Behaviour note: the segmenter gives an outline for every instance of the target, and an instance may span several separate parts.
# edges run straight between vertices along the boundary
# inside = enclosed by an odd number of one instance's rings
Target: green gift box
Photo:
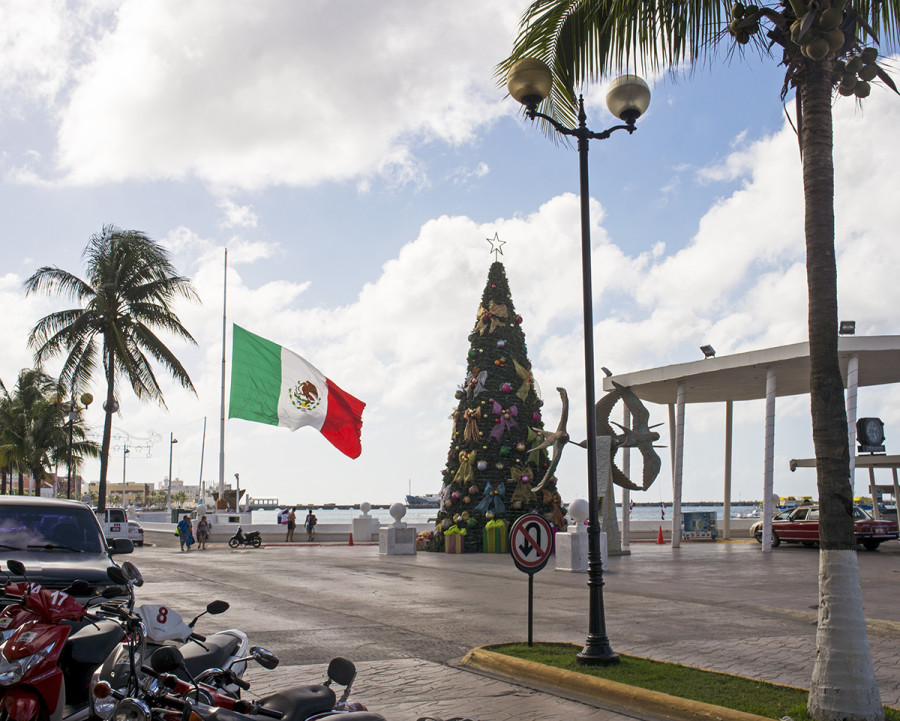
[[[507,542],[508,536],[506,523],[502,520],[496,519],[487,522],[484,529],[483,538],[483,551],[486,553],[507,553],[508,549]]]

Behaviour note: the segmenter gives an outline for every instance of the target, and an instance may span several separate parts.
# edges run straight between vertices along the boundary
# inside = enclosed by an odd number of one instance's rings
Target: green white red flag
[[[279,345],[233,324],[232,366],[229,418],[237,418],[289,428],[293,431],[305,426],[312,426],[318,430],[340,451],[352,458],[358,457],[361,452],[360,436],[364,403],[341,389],[302,357]]]

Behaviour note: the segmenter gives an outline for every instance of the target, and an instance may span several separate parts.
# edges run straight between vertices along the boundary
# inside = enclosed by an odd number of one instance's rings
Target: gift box
[[[507,526],[504,520],[497,519],[486,522],[483,535],[483,551],[486,553],[508,553],[508,539]]]
[[[459,554],[464,552],[464,545],[465,531],[451,532],[451,528],[444,532],[444,541],[445,553]]]

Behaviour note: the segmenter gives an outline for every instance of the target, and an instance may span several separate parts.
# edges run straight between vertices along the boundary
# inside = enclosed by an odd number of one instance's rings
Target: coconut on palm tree
[[[83,253],[87,274],[85,280],[56,266],[41,266],[25,283],[26,292],[60,293],[78,303],[76,307],[54,312],[39,320],[29,335],[29,346],[34,350],[36,363],[40,366],[55,355],[66,355],[58,380],[63,387],[83,388],[101,368],[106,382],[105,419],[101,448],[98,510],[105,510],[108,466],[112,427],[112,416],[118,409],[118,376],[122,375],[140,400],[153,400],[166,405],[153,368],[154,360],[185,388],[196,393],[190,377],[178,359],[156,334],[161,330],[192,343],[196,343],[172,309],[177,298],[196,300],[197,296],[189,279],[177,274],[166,249],[143,233],[107,225],[91,238]]]
[[[838,362],[837,280],[834,247],[834,187],[832,105],[836,95],[865,99],[874,80],[897,89],[878,61],[878,41],[894,49],[900,36],[900,0],[872,3],[861,0],[786,0],[770,5],[748,5],[738,1],[682,0],[666,3],[648,3],[637,0],[534,0],[524,14],[511,55],[498,65],[498,76],[505,78],[521,61],[543,60],[553,77],[550,93],[540,104],[543,113],[571,126],[577,119],[576,86],[629,66],[640,65],[651,70],[670,69],[707,57],[723,45],[753,45],[786,67],[781,100],[794,88],[804,190],[807,267],[811,413],[820,506],[820,592],[817,652],[808,705],[815,719],[876,719],[884,717],[866,636],[855,551],[852,487],[849,468],[849,441],[841,371]]]

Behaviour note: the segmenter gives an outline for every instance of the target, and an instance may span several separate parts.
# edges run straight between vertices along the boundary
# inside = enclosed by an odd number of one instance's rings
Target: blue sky
[[[81,252],[92,234],[108,223],[144,231],[169,247],[178,270],[193,279],[203,303],[178,308],[198,347],[175,345],[198,389],[196,398],[166,383],[167,409],[140,404],[126,392],[114,428],[141,439],[151,429],[164,439],[149,451],[129,455],[128,480],[160,483],[168,471],[169,432],[180,440],[173,453],[174,475],[196,484],[200,473],[203,418],[208,419],[203,478],[217,481],[223,250],[229,249],[229,320],[300,353],[341,386],[367,402],[361,458],[346,460],[316,433],[227,421],[225,477],[238,473],[251,494],[298,502],[395,502],[407,492],[437,492],[449,440],[454,389],[464,380],[466,342],[492,258],[486,238],[499,234],[512,293],[546,403],[545,422],[555,428],[558,384],[570,390],[572,436],[584,434],[577,157],[574,150],[544,136],[493,81],[493,68],[509,51],[524,4],[518,1],[437,3],[408,0],[315,3],[143,0],[0,2],[6,35],[0,43],[0,207],[3,219],[0,309],[6,321],[0,376],[8,385],[31,360],[24,341],[35,320],[64,303],[60,298],[23,298],[22,281],[43,264],[82,273]],[[725,55],[679,76],[651,77],[653,100],[636,133],[590,144],[597,364],[622,372],[697,359],[704,342],[725,353],[803,341],[806,298],[799,157],[779,96],[783,73],[771,59]],[[834,103],[840,316],[856,319],[859,334],[898,334],[896,285],[900,98],[877,86],[862,108],[843,98]],[[689,408],[684,493],[687,499],[721,498],[723,407]],[[811,455],[807,398],[778,401],[775,490],[782,495],[814,494],[814,476],[788,472],[787,459]],[[734,500],[762,496],[763,407],[749,402],[736,408]],[[859,413],[885,418],[889,447],[898,418],[895,388],[865,390]],[[557,473],[565,501],[586,494],[584,458],[572,447]],[[597,131],[611,125],[603,84],[585,88],[590,126]],[[666,453],[658,484],[635,500],[671,499],[670,470]],[[109,479],[121,480],[121,451],[114,452]],[[103,414],[94,405],[88,419],[100,430]],[[656,422],[667,421],[666,408],[650,408]]]

